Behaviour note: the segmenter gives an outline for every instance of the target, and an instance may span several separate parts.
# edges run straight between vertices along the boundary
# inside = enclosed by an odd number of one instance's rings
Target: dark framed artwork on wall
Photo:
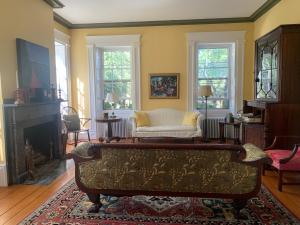
[[[149,86],[150,94],[150,99],[178,99],[179,97],[179,84],[180,74],[178,73],[153,73],[149,74],[149,82],[150,88]]]

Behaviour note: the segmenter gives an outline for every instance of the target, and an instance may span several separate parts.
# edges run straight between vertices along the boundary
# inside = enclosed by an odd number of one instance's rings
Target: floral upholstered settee
[[[266,159],[264,152],[252,145],[243,146],[211,144],[209,145],[197,144],[92,144],[87,143],[77,147],[69,156],[73,158],[75,162],[75,172],[76,182],[79,188],[88,195],[90,199],[94,204],[93,210],[98,211],[101,206],[99,198],[100,194],[117,196],[150,195],[188,196],[222,198],[232,198],[238,209],[243,208],[248,199],[256,195],[260,189],[261,185],[261,170],[263,161]]]
[[[196,112],[186,112],[168,108],[161,108],[156,110],[148,111],[143,111],[147,117],[148,123],[139,126],[136,116],[132,118],[132,137],[136,138],[159,137],[164,137],[187,138],[196,138],[202,136],[202,132],[200,126],[200,122],[202,117],[200,113]],[[190,123],[186,120],[189,115],[194,117]]]

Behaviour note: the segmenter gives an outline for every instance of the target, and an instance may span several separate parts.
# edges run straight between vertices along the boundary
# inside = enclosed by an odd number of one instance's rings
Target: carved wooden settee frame
[[[170,196],[218,198],[234,199],[233,204],[236,209],[237,216],[239,216],[239,212],[246,204],[249,199],[256,196],[261,187],[261,173],[263,164],[266,159],[265,154],[259,149],[252,145],[245,145],[244,147],[236,145],[218,144],[124,144],[119,143],[115,144],[84,144],[74,149],[72,153],[68,154],[68,158],[73,158],[75,165],[75,176],[76,182],[80,190],[86,193],[90,200],[94,204],[89,211],[98,212],[101,206],[100,199],[100,194],[114,196],[118,197],[125,196],[143,195]],[[106,188],[101,188],[91,185],[84,184],[84,179],[91,180],[90,176],[84,178],[80,176],[87,176],[80,169],[82,170],[82,166],[101,161],[103,154],[109,154],[109,152],[114,152],[114,155],[122,154],[126,151],[144,151],[148,154],[152,154],[152,151],[158,151],[179,151],[187,153],[196,154],[201,153],[203,151],[209,152],[218,151],[218,155],[222,151],[229,152],[230,156],[229,163],[235,163],[243,169],[243,165],[255,173],[248,179],[252,179],[253,187],[245,193],[212,193],[209,188],[198,192],[180,191],[149,190],[134,190],[135,188],[124,190],[110,188],[109,183]],[[225,171],[222,175],[226,182],[227,171]],[[94,171],[87,174],[92,174],[96,176]],[[92,171],[95,166],[91,167]],[[115,161],[115,165],[119,164]],[[209,164],[210,162],[202,162]],[[247,181],[247,177],[244,181]]]

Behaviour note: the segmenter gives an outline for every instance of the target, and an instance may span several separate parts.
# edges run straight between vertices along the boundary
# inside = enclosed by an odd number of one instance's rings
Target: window
[[[89,58],[90,111],[92,120],[91,123],[91,134],[100,137],[105,136],[105,130],[100,123],[95,123],[96,118],[101,118],[104,112],[108,112],[110,115],[112,108],[116,116],[126,119],[133,115],[133,110],[140,110],[140,34],[135,34],[133,35],[120,35],[88,36],[86,38],[88,46]],[[105,101],[106,97],[108,93],[114,93],[118,98],[117,104],[111,105],[111,103]]]
[[[130,49],[127,48],[123,49],[103,49],[103,70],[102,75],[103,73],[103,84],[104,98],[109,93],[114,93],[119,99],[118,104],[117,102],[113,109],[133,109],[132,100],[132,60],[131,53]],[[110,110],[113,106],[109,103],[104,101],[103,106],[103,110]]]
[[[234,113],[243,108],[242,107],[243,91],[243,68],[245,31],[231,31],[227,32],[193,32],[187,34],[188,54],[188,110],[205,110],[205,103],[203,98],[198,94],[200,86],[208,84],[212,86],[213,96],[208,97],[208,107],[209,111],[208,116],[220,118],[225,116],[229,111]]]
[[[68,36],[61,32],[57,30],[55,30],[55,52],[56,74],[56,82],[58,94],[58,96],[65,100],[69,100],[61,103],[61,109],[64,107],[69,105],[71,100],[70,84],[69,69],[69,36]]]
[[[230,76],[232,68],[231,57],[231,44],[226,45],[212,44],[210,45],[199,45],[197,51],[197,73],[197,87],[198,91],[201,85],[212,85],[213,96],[209,97],[208,102],[208,109],[229,109],[230,99]],[[198,96],[196,106],[197,109],[205,109],[205,104],[201,96]]]

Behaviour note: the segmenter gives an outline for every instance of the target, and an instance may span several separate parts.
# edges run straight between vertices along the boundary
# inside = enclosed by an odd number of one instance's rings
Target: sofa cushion
[[[182,124],[182,125],[186,125],[196,127],[197,120],[199,113],[195,112],[186,112],[183,119]]]
[[[136,131],[137,130],[139,132],[151,132],[168,131],[194,131],[197,129],[193,126],[185,125],[167,125],[163,126],[151,126],[149,127],[145,126],[141,127],[137,127]]]
[[[150,124],[151,124],[147,113],[142,111],[135,111],[135,116],[137,127],[150,126]]]
[[[272,166],[278,169],[278,170],[282,170],[299,171],[300,169],[300,146],[296,154],[289,162],[285,163],[280,163],[280,160],[288,157],[291,155],[291,151],[289,150],[280,150],[274,149],[265,151],[268,156],[273,160]]]

